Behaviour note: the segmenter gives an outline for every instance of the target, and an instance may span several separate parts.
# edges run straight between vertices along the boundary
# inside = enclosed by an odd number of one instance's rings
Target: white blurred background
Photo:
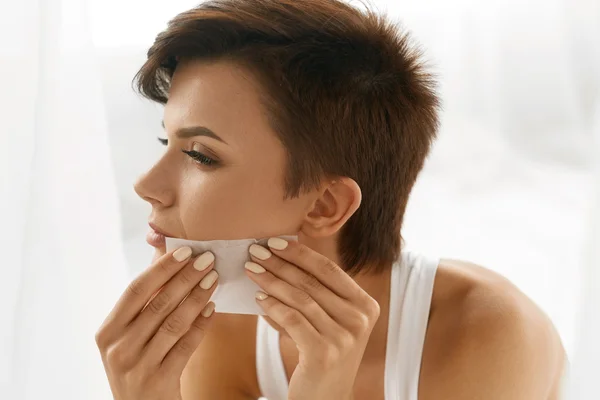
[[[48,399],[107,399],[111,397],[93,335],[129,280],[149,263],[152,250],[144,241],[150,208],[134,194],[132,183],[163,151],[156,138],[160,133],[161,108],[135,96],[130,83],[154,37],[172,16],[197,4],[189,0],[0,0],[0,74],[4,80],[0,104],[0,158],[2,279],[0,328],[0,398],[19,400]],[[600,391],[594,378],[600,377],[600,295],[600,17],[600,0],[471,0],[441,1],[371,0],[374,5],[400,21],[420,43],[439,77],[444,109],[439,139],[412,196],[403,232],[409,247],[424,253],[473,261],[506,275],[541,306],[559,329],[573,367],[568,399],[599,399]]]

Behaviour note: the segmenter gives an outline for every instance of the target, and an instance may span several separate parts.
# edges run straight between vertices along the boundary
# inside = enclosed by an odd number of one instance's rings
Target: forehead
[[[205,126],[212,130],[233,146],[244,146],[251,142],[278,142],[274,133],[269,126],[266,114],[260,98],[261,89],[258,83],[246,69],[231,62],[221,61],[214,62],[196,61],[184,61],[178,65],[171,81],[168,100],[164,113],[164,123],[169,133],[180,128],[195,126]]]

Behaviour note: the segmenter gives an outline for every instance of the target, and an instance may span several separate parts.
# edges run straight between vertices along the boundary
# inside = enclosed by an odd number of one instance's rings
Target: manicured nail
[[[212,270],[202,279],[199,285],[202,289],[207,290],[211,288],[217,279],[218,277],[218,273],[214,270]]]
[[[211,316],[215,309],[215,303],[211,302],[207,304],[201,312],[201,315],[206,318],[210,317]]]
[[[261,300],[265,300],[268,296],[269,295],[264,292],[260,291],[257,291],[255,295],[256,299]]]
[[[253,244],[252,244],[249,249],[250,254],[261,260],[265,260],[271,257],[272,253],[267,249],[259,245]]]
[[[193,265],[196,270],[202,271],[209,267],[214,260],[215,258],[213,254],[211,252],[207,251],[195,260]]]
[[[279,238],[270,238],[268,241],[268,246],[274,249],[279,250],[283,250],[288,246],[288,242],[286,240]]]
[[[185,246],[178,249],[173,253],[173,257],[179,262],[181,262],[185,260],[190,257],[192,253],[192,249],[187,246]]]
[[[258,264],[253,262],[246,262],[244,267],[254,273],[258,273],[256,274],[262,273],[266,271],[265,268]]]

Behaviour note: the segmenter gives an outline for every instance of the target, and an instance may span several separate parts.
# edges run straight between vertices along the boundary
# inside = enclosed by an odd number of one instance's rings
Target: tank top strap
[[[418,388],[424,342],[428,323],[435,276],[439,262],[439,258],[428,258],[416,253],[404,251],[399,261],[392,267],[389,319],[385,368],[385,400],[418,400]]]
[[[287,400],[288,384],[284,366],[281,355],[279,344],[279,332],[271,327],[261,315],[257,319],[256,362],[257,375],[259,387],[262,394],[267,400]]]

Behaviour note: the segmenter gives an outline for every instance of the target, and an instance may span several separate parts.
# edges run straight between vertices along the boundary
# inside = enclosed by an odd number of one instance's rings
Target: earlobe
[[[301,230],[305,234],[311,237],[323,237],[330,236],[338,232],[341,228],[360,206],[362,195],[360,188],[356,182],[350,178],[344,177],[336,180],[330,183],[320,191],[320,194],[307,214]]]

